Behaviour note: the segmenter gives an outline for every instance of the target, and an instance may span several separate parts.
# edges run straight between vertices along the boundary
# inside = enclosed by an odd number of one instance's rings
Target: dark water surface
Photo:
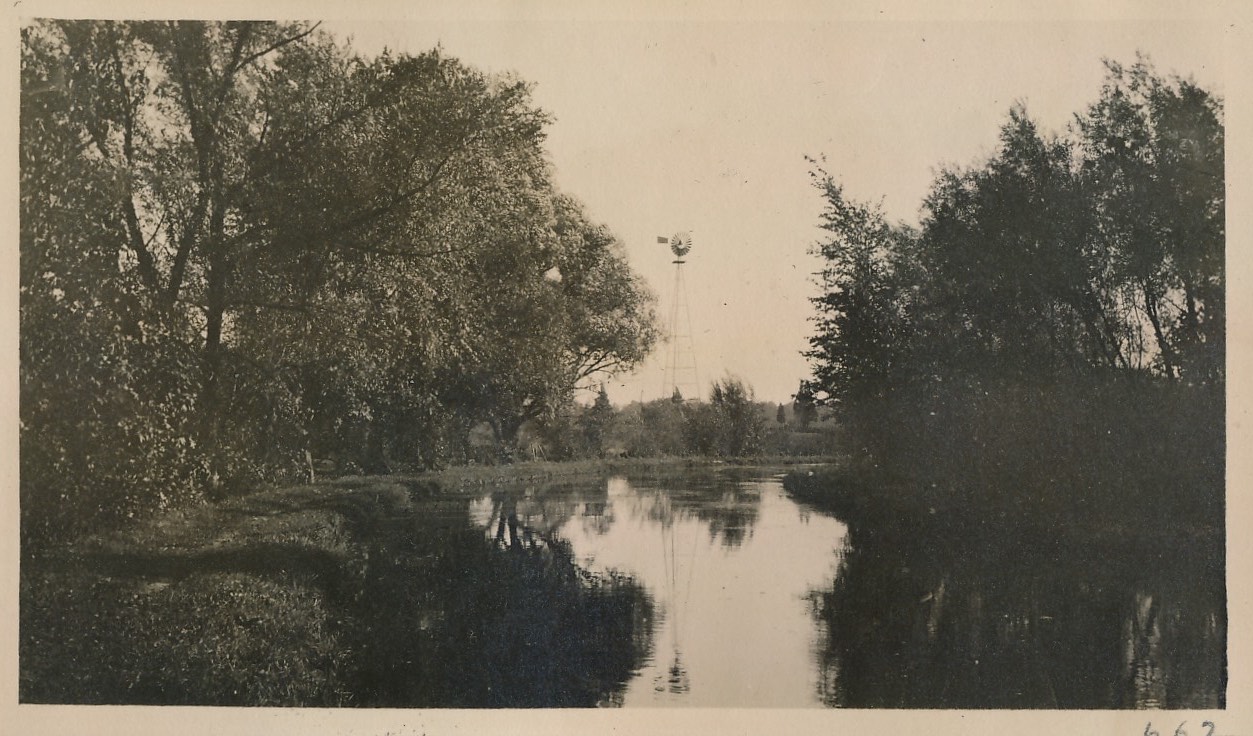
[[[1193,709],[1225,706],[1226,644],[1225,599],[1221,565],[1176,544],[1127,556],[1115,547],[1063,545],[1025,535],[985,546],[929,545],[922,539],[860,540],[853,533],[836,584],[822,595],[819,614],[830,635],[822,657],[824,703],[844,707],[934,708]]]
[[[428,673],[424,703],[444,705],[578,705],[759,707],[1046,708],[1218,707],[1224,703],[1226,622],[1221,573],[1188,556],[1148,559],[1132,567],[1073,551],[1061,556],[1023,545],[998,548],[995,555],[957,545],[932,546],[924,539],[856,540],[842,521],[791,500],[775,473],[729,469],[663,478],[629,478],[488,493],[470,503],[467,518],[482,547],[449,570],[440,632],[424,657],[441,671]]]

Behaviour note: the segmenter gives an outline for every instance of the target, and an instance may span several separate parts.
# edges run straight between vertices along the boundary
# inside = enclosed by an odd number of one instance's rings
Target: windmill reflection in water
[[[668,691],[675,695],[682,695],[690,691],[690,682],[687,670],[683,667],[680,641],[684,622],[683,615],[689,602],[695,558],[696,535],[692,535],[692,545],[686,556],[687,560],[686,570],[681,569],[676,550],[675,529],[676,514],[670,494],[659,494],[654,496],[655,504],[649,514],[660,521],[662,550],[668,611],[671,621],[670,627],[673,661],[663,677],[660,673],[654,680],[654,690],[658,692]]]

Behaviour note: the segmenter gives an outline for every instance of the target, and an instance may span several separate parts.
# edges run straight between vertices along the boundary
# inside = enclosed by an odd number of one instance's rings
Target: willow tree
[[[593,223],[574,198],[554,193],[547,201],[551,208],[545,225],[527,245],[509,248],[514,262],[494,260],[471,275],[481,308],[490,316],[477,320],[488,328],[482,332],[475,358],[460,375],[448,377],[459,400],[474,408],[477,417],[491,425],[504,451],[511,452],[520,427],[529,420],[550,419],[568,404],[577,388],[589,388],[593,381],[633,367],[645,358],[657,339],[653,295],[628,265],[622,243],[604,226]]]
[[[543,142],[549,117],[532,103],[528,84],[507,75],[487,75],[440,52],[362,58],[307,23],[44,21],[23,29],[21,146],[23,493],[56,505],[57,472],[73,476],[67,487],[111,487],[121,515],[164,496],[296,473],[306,451],[337,453],[369,469],[386,469],[388,453],[426,464],[457,455],[451,448],[477,420],[515,421],[550,406],[591,374],[637,363],[654,339],[650,301],[611,234],[587,221],[554,186]]]
[[[1107,60],[1107,76],[1099,99],[1076,118],[1085,176],[1094,195],[1101,238],[1107,244],[1111,278],[1119,287],[1118,318],[1149,334],[1140,337],[1146,365],[1164,375],[1202,382],[1222,380],[1225,356],[1225,184],[1223,108],[1220,99],[1188,79],[1160,77],[1145,58],[1127,66]]]

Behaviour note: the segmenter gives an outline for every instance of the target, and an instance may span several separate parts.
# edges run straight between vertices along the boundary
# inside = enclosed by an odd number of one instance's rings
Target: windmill
[[[670,316],[667,326],[667,338],[669,352],[663,373],[662,398],[670,397],[677,393],[686,399],[693,400],[699,398],[700,388],[694,346],[694,337],[684,275],[685,258],[692,248],[691,232],[682,231],[669,238],[659,237],[657,242],[669,245],[674,256],[675,274]]]

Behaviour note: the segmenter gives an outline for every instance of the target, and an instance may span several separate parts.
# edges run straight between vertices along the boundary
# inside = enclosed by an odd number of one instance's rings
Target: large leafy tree
[[[480,321],[490,326],[469,363],[448,381],[494,430],[505,451],[511,450],[521,426],[528,420],[549,419],[572,398],[574,390],[602,376],[633,367],[646,357],[657,337],[653,296],[628,266],[622,244],[604,227],[591,222],[575,199],[562,195],[553,197],[546,230],[536,233],[532,242],[509,249],[513,258],[529,257],[510,268],[511,278],[502,278],[500,262],[476,270],[473,279],[484,309],[491,310],[489,318]]]
[[[232,300],[247,280],[239,277],[254,252],[269,245],[269,239],[255,227],[254,184],[266,175],[263,151],[271,132],[272,90],[295,81],[278,73],[280,60],[302,53],[307,57],[326,56],[330,41],[313,38],[313,27],[301,24],[176,22],[162,23],[50,22],[26,29],[26,55],[29,68],[41,68],[44,79],[29,81],[65,107],[66,115],[46,121],[22,141],[25,148],[38,149],[53,132],[81,142],[73,153],[57,162],[57,166],[89,166],[107,173],[116,184],[106,201],[98,202],[98,216],[118,225],[97,234],[127,281],[127,312],[118,315],[136,329],[141,324],[183,330],[189,343],[198,342],[196,361],[178,371],[196,387],[196,425],[183,428],[208,460],[207,474],[215,480],[236,465],[221,439],[223,419],[242,402],[256,404],[256,398],[241,394],[235,368],[226,358],[232,341]],[[24,176],[57,169],[32,165],[23,169]],[[33,253],[46,249],[46,242],[36,241],[23,251]],[[78,271],[86,279],[100,275],[99,269]]]
[[[1001,130],[999,151],[987,163],[964,171],[951,169],[942,172],[924,206],[924,221],[917,254],[925,272],[937,276],[930,287],[931,310],[948,321],[948,328],[932,341],[955,342],[961,348],[947,356],[948,368],[970,373],[993,372],[1002,375],[1043,375],[1085,371],[1089,366],[1118,365],[1123,357],[1120,335],[1103,316],[1107,305],[1101,289],[1104,266],[1086,189],[1082,186],[1072,162],[1071,146],[1061,139],[1042,137],[1022,106],[1016,106]]]
[[[22,370],[24,498],[53,499],[57,472],[92,479],[90,485],[124,490],[132,508],[174,491],[293,473],[309,452],[341,455],[368,470],[386,470],[389,456],[429,465],[456,457],[471,424],[488,419],[510,440],[520,424],[567,399],[578,382],[638,363],[654,341],[650,296],[626,265],[620,244],[553,186],[543,143],[548,117],[531,102],[528,85],[510,76],[488,76],[440,52],[361,59],[308,23],[46,21],[24,28],[22,68]],[[75,420],[74,405],[90,407],[91,425]],[[66,509],[80,509],[71,492]]]
[[[316,130],[343,116],[352,122],[297,156],[281,156],[280,175],[266,186],[266,194],[280,203],[267,223],[275,246],[260,254],[259,263],[280,275],[266,294],[240,303],[251,340],[268,351],[271,364],[299,376],[323,444],[356,441],[365,469],[383,470],[386,447],[430,464],[454,441],[446,433],[464,431],[470,407],[446,389],[449,381],[472,373],[498,324],[524,317],[503,308],[522,285],[533,282],[534,234],[549,218],[550,187],[541,145],[546,117],[530,105],[526,85],[510,80],[495,81],[436,51],[417,57],[383,58],[353,69],[358,99],[345,103],[342,111],[321,107],[301,116],[300,100],[290,100],[282,107]],[[536,310],[524,288],[517,305],[526,313]],[[275,323],[284,330],[285,340],[273,341]],[[492,399],[475,392],[475,401]]]
[[[195,478],[204,468],[192,432],[197,393],[197,351],[185,349],[197,333],[189,314],[152,320],[151,298],[134,263],[126,203],[134,186],[130,172],[102,153],[111,149],[102,123],[87,127],[83,121],[119,115],[117,100],[94,94],[83,78],[95,64],[95,73],[110,78],[121,71],[110,58],[65,59],[65,39],[38,26],[23,30],[20,169],[20,338],[21,498],[23,543],[36,544],[82,529],[85,522],[106,523],[130,517],[140,510],[194,499],[198,491]]]

